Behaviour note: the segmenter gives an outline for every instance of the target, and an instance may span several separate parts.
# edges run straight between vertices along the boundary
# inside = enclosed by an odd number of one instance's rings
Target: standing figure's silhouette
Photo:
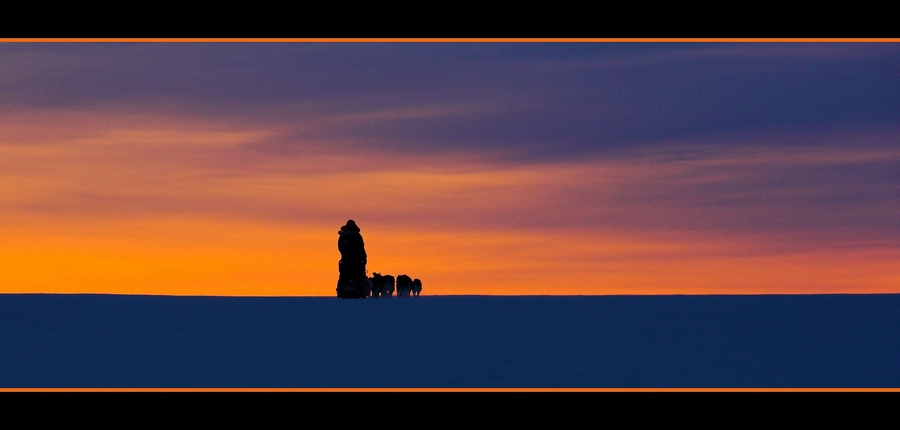
[[[369,282],[366,269],[367,257],[362,236],[360,230],[352,218],[339,230],[338,248],[341,255],[339,263],[339,277],[336,290],[339,298],[363,298],[367,296],[371,288]]]

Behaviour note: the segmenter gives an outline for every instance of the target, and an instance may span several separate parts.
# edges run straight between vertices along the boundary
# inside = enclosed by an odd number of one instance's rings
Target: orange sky
[[[879,206],[835,206],[829,193],[839,190],[843,199],[859,190],[892,184],[848,183],[835,171],[900,162],[900,151],[891,143],[890,132],[867,134],[859,145],[783,146],[768,147],[738,142],[723,148],[674,141],[668,148],[564,161],[513,163],[494,161],[490,153],[466,152],[407,154],[359,147],[351,152],[329,151],[346,143],[325,138],[296,143],[304,150],[285,155],[259,149],[267,140],[289,138],[277,127],[263,127],[250,123],[110,109],[89,111],[25,110],[0,117],[0,269],[3,293],[105,293],[195,295],[333,296],[337,273],[337,230],[350,217],[360,225],[369,256],[369,271],[421,278],[425,294],[664,294],[865,293],[900,292],[900,251],[876,228],[847,222],[857,216],[879,216]],[[814,173],[811,180],[793,176],[800,170]],[[824,141],[847,138],[830,134]]]

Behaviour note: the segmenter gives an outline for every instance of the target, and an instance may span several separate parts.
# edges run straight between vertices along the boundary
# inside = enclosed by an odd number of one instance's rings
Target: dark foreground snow
[[[630,296],[445,296],[357,300],[317,297],[253,298],[90,295],[38,295],[0,294],[0,387],[273,388],[711,388],[851,388],[900,387],[900,295]]]

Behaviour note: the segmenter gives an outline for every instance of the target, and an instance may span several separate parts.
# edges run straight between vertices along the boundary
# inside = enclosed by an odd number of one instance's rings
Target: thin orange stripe
[[[0,392],[900,392],[900,388],[0,388]]]
[[[900,42],[900,38],[0,38],[0,42],[118,42],[155,42],[159,43],[174,42],[219,43],[248,42],[307,42],[330,43],[365,42],[385,43],[392,42],[420,42],[455,43],[478,42],[512,43],[557,42],[561,43],[584,42],[689,42],[707,43],[716,42],[738,43],[757,42],[788,42],[821,43],[848,42],[860,43],[883,42]]]

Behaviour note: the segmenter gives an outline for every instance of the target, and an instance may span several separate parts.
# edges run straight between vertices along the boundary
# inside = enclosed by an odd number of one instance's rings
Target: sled
[[[336,289],[337,297],[346,299],[367,298],[371,291],[371,284],[369,280],[365,278],[360,282],[354,279],[344,278],[339,278]]]

